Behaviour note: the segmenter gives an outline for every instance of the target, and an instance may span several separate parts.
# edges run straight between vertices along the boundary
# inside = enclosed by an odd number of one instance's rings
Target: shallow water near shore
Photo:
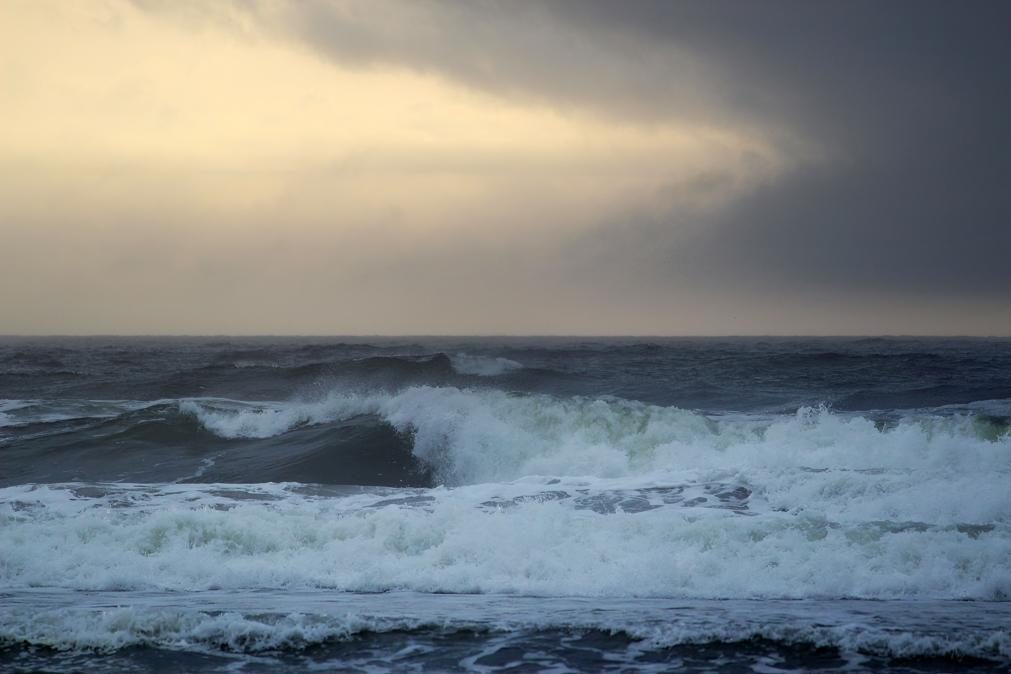
[[[39,589],[5,594],[0,621],[8,634],[22,636],[22,643],[0,650],[0,662],[4,667],[78,669],[93,671],[170,670],[205,671],[579,671],[851,671],[855,669],[920,672],[959,670],[1004,671],[1000,658],[1011,650],[1006,628],[1011,620],[1011,604],[1000,602],[809,600],[692,600],[456,595],[391,592],[382,594],[256,591],[152,592],[72,592]]]

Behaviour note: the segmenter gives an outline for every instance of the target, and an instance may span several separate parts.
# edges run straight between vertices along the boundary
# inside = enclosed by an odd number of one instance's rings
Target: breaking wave
[[[1011,439],[1004,419],[985,414],[909,414],[888,422],[857,415],[837,414],[825,408],[803,408],[793,415],[708,416],[685,410],[614,399],[567,398],[512,394],[500,391],[421,386],[394,393],[335,392],[315,402],[264,404],[193,400],[180,402],[180,410],[195,417],[203,427],[224,438],[262,438],[280,435],[307,425],[331,423],[369,414],[409,438],[414,455],[433,469],[442,484],[455,485],[514,480],[528,476],[578,476],[600,478],[649,478],[658,483],[732,472],[753,480],[787,476],[777,490],[765,492],[773,507],[817,507],[819,495],[834,494],[833,504],[847,512],[866,509],[872,502],[881,517],[933,515],[982,520],[1011,515],[1011,503],[998,497],[1011,471]],[[809,500],[798,491],[810,487]],[[966,500],[963,489],[976,495]]]
[[[927,519],[856,517],[856,512],[889,509],[863,496],[863,504],[833,516],[825,510],[849,498],[848,480],[829,479],[795,488],[781,485],[789,476],[751,479],[738,472],[735,481],[650,487],[620,487],[610,480],[533,479],[450,489],[328,492],[299,485],[57,485],[0,489],[0,584],[8,589],[55,586],[86,590],[193,590],[271,588],[323,588],[355,592],[498,593],[545,596],[797,598],[806,597],[1008,599],[1011,595],[1011,531],[1006,514],[987,524],[944,521],[949,512]],[[784,510],[767,501],[820,493],[813,501]],[[880,483],[865,483],[860,492],[879,491]],[[987,509],[1006,512],[1007,503],[990,503]]]
[[[454,369],[461,374],[489,377],[509,373],[523,368],[522,364],[516,361],[502,357],[478,356],[460,353],[450,358]]]
[[[6,453],[10,480],[23,482],[89,480],[145,481],[155,468],[161,480],[260,482],[291,480],[330,484],[377,484],[393,486],[457,486],[541,478],[576,478],[624,489],[733,480],[752,491],[752,508],[844,518],[958,523],[1011,522],[1011,501],[1005,497],[1011,473],[1011,440],[1006,417],[994,414],[1008,403],[994,400],[976,410],[912,412],[884,419],[834,412],[824,407],[805,408],[788,415],[712,415],[624,400],[508,393],[500,390],[418,386],[392,392],[337,390],[312,401],[262,402],[207,398],[145,402],[117,401],[44,404],[24,401],[4,407],[7,425],[0,432],[16,433]],[[158,462],[145,453],[152,444],[160,446]],[[61,461],[39,461],[41,456],[61,457]]]

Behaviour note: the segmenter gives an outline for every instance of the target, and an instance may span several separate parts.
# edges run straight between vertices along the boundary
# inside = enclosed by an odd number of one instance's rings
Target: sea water
[[[858,339],[8,338],[0,342],[0,671],[762,671],[1006,671],[1011,661],[1011,344],[1000,340]]]

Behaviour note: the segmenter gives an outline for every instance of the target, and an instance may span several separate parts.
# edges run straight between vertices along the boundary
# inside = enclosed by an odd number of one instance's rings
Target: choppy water
[[[371,671],[795,671],[800,670],[1005,671],[1011,659],[1011,341],[991,340],[837,339],[695,339],[639,340],[517,339],[6,339],[0,342],[0,670]]]

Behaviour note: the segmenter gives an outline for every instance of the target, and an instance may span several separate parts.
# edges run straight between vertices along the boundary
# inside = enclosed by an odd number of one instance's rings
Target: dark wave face
[[[819,670],[1002,671],[1011,665],[1011,340],[849,339],[583,339],[7,338],[0,341],[0,670],[165,669],[192,671],[306,671],[312,669],[512,671]]]
[[[224,438],[205,428],[196,417],[180,410],[180,402],[159,402],[104,418],[77,417],[46,422],[31,422],[9,428],[6,443],[7,471],[3,478],[11,483],[128,481],[133,482],[173,482],[184,481],[252,483],[265,481],[404,486],[433,486],[429,470],[412,454],[409,439],[375,418],[365,415],[344,420],[293,429],[279,436],[258,438]]]

